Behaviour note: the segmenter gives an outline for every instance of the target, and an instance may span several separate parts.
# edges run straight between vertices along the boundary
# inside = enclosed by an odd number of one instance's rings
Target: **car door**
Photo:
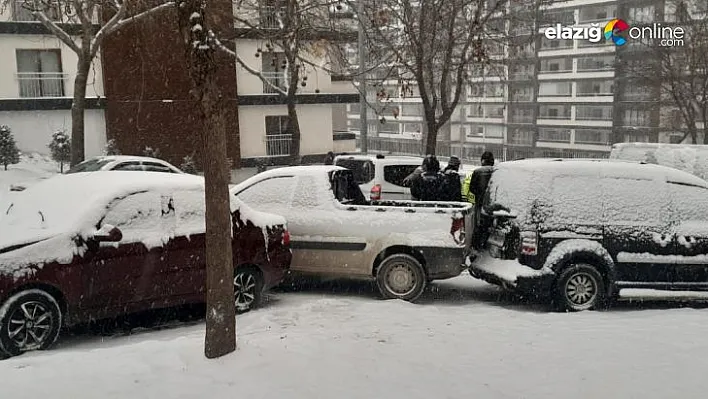
[[[364,197],[350,171],[336,171],[331,174],[337,183],[332,186],[325,176],[299,176],[292,202],[290,215],[287,217],[289,229],[291,233],[291,247],[294,254],[290,270],[335,275],[371,275],[371,266],[366,258],[367,237],[372,235],[372,221],[354,207],[349,208],[345,206],[355,204],[345,199],[353,200],[356,195],[363,201]],[[337,207],[336,193],[328,188],[331,186],[340,193],[339,198],[344,202],[343,206]],[[327,190],[312,191],[312,187],[321,187],[326,186]]]
[[[676,287],[684,286],[699,288],[708,287],[708,188],[668,182],[668,186],[670,195],[673,226],[676,237],[676,256],[673,282]]]
[[[205,246],[205,223],[206,211],[204,190],[180,190],[175,192],[173,196],[176,215],[176,224],[174,234],[167,249],[166,259],[169,263],[172,273],[171,278],[175,287],[175,293],[189,301],[203,298],[205,294],[206,269]]]
[[[159,300],[169,288],[168,282],[159,277],[164,273],[164,242],[166,234],[161,230],[161,195],[153,192],[140,192],[121,198],[117,198],[108,204],[106,213],[98,224],[99,228],[106,225],[113,225],[122,231],[122,239],[116,243],[101,243],[95,250],[89,250],[87,257],[89,264],[84,280],[86,284],[86,293],[90,298],[91,306],[98,308],[121,308],[138,303],[144,303]]]
[[[404,179],[416,170],[421,165],[409,164],[398,164],[388,165],[384,164],[382,168],[383,179],[382,186],[382,199],[391,200],[410,200],[411,198],[410,188],[403,185]]]
[[[603,175],[599,189],[603,207],[603,244],[614,260],[617,274],[616,278],[618,287],[628,284],[634,286],[650,285],[670,282],[673,278],[673,257],[675,249],[675,238],[671,223],[667,185],[663,180],[624,176],[618,172]]]

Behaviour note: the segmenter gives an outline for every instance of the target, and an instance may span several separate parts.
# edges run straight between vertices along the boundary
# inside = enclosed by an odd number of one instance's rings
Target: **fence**
[[[44,72],[46,73],[16,73],[19,84],[20,97],[25,98],[56,97],[64,97],[64,81],[67,75],[63,73]]]
[[[290,155],[291,144],[292,136],[291,134],[271,134],[273,135],[268,135],[264,138],[266,145],[266,156],[286,156]]]
[[[263,81],[263,92],[267,94],[275,94],[280,93],[272,86],[275,86],[283,90],[286,90],[285,81],[285,72],[261,72],[267,82],[271,83],[269,84]]]
[[[569,149],[557,149],[537,147],[536,148],[497,144],[485,145],[476,143],[467,145],[456,143],[451,144],[439,142],[437,147],[436,156],[443,157],[458,156],[466,165],[479,165],[481,154],[486,151],[492,152],[497,160],[508,161],[529,158],[595,158],[600,159],[609,157],[609,152],[593,151],[585,151]],[[423,147],[421,141],[412,139],[397,139],[381,137],[368,137],[368,151],[387,153],[395,155],[423,156]],[[357,148],[361,148],[361,139],[357,137],[356,142]]]

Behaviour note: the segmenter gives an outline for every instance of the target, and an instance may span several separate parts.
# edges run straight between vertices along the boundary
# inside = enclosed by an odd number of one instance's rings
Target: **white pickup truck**
[[[289,226],[293,256],[291,271],[297,274],[312,274],[320,276],[375,279],[382,295],[386,298],[413,301],[422,294],[428,281],[456,277],[464,270],[471,242],[471,235],[472,207],[467,203],[396,201],[368,201],[361,192],[350,170],[336,166],[301,166],[280,168],[261,173],[231,188],[231,193],[253,208],[285,216]]]

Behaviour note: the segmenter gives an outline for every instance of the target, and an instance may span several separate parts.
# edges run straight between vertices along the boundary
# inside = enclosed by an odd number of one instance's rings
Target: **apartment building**
[[[48,153],[47,146],[54,132],[59,130],[71,132],[71,109],[74,77],[76,72],[77,59],[75,53],[54,36],[23,7],[21,1],[10,1],[0,8],[0,52],[3,60],[0,64],[0,125],[10,126],[21,151]],[[87,108],[85,116],[86,142],[86,156],[100,154],[106,142],[105,105],[100,54],[90,72],[87,90]],[[61,22],[62,12],[47,13],[49,17]]]
[[[154,17],[136,26],[128,26],[106,41],[104,48],[104,73],[105,87],[108,103],[106,114],[108,138],[115,138],[122,151],[138,152],[146,145],[158,148],[165,159],[178,163],[187,155],[202,156],[193,100],[189,92],[191,85],[184,66],[183,45],[176,29],[175,15],[171,13]],[[218,79],[228,106],[227,117],[229,126],[238,126],[229,137],[229,156],[233,159],[240,158],[242,166],[251,166],[258,163],[281,164],[289,162],[291,136],[287,129],[288,119],[285,98],[259,77],[246,70],[228,55],[218,54]],[[354,136],[350,133],[333,133],[333,105],[358,102],[359,97],[353,88],[345,82],[333,81],[324,67],[325,59],[314,56],[304,69],[308,84],[298,89],[297,110],[301,133],[300,154],[305,162],[322,162],[326,153],[335,150],[355,151]],[[266,79],[277,87],[285,87],[284,54],[274,46],[265,46],[266,42],[234,22],[234,2],[222,0],[208,3],[213,29],[221,35],[224,42],[234,40],[236,51],[247,65],[263,74]],[[264,28],[278,29],[274,15],[278,10],[275,2],[263,2],[263,6],[253,11],[253,23]],[[357,36],[353,33],[327,38],[333,40],[349,40]]]
[[[662,102],[658,87],[649,87],[632,76],[632,71],[625,65],[648,56],[636,40],[620,47],[609,41],[570,40],[548,39],[544,33],[547,27],[559,24],[580,27],[603,26],[611,20],[619,17],[634,27],[659,21],[669,23],[676,20],[676,6],[673,0],[572,0],[556,1],[544,8],[529,25],[534,29],[525,30],[502,20],[491,20],[514,37],[510,41],[519,45],[505,46],[493,42],[487,47],[491,59],[502,61],[493,68],[471,70],[471,81],[451,121],[440,135],[438,149],[439,155],[457,155],[469,160],[477,160],[483,151],[490,150],[500,159],[515,159],[534,156],[557,157],[606,157],[613,143],[627,141],[676,143],[684,137],[675,127],[676,114],[669,101]],[[369,149],[417,154],[421,147],[417,142],[423,127],[421,100],[413,95],[402,99],[398,92],[396,117],[387,116],[382,123],[370,115],[369,128]],[[358,133],[359,113],[358,104],[349,107],[349,129]],[[524,2],[515,2],[509,11],[512,16],[524,9]],[[390,90],[395,93],[396,87],[393,81]]]

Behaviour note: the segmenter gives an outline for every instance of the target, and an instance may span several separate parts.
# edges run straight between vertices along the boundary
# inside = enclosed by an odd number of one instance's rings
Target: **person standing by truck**
[[[482,206],[489,181],[493,171],[493,167],[495,162],[493,154],[486,150],[481,157],[481,163],[482,167],[475,169],[469,178],[471,179],[467,185],[467,192],[462,193],[467,197],[472,194],[475,207],[473,223],[474,226],[473,237],[474,248],[481,248],[484,244],[486,240],[486,231],[488,227],[488,220],[483,220],[481,213]]]
[[[434,155],[428,155],[424,160],[422,166],[422,173],[418,176],[413,178],[411,185],[411,194],[413,198],[419,201],[439,201],[445,197],[444,184],[444,176],[440,170],[440,163]]]
[[[459,172],[461,162],[459,158],[455,156],[451,156],[448,164],[443,171],[444,179],[444,197],[439,200],[441,201],[458,202],[462,201],[462,189],[461,178]]]

